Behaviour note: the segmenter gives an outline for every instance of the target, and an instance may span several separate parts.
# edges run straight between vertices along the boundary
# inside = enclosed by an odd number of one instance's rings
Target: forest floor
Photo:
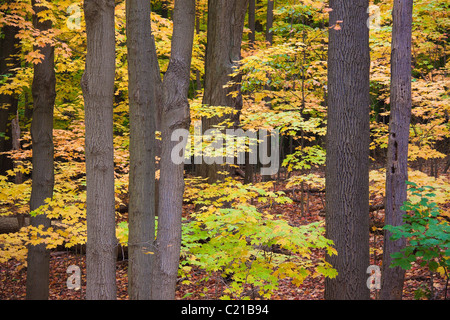
[[[83,254],[67,251],[51,252],[50,269],[50,300],[85,300],[85,258]],[[432,275],[427,269],[416,264],[406,274],[403,295],[403,299],[407,300],[424,299],[431,299],[441,300],[445,299],[446,280],[436,274]],[[324,194],[318,193],[310,194],[307,201],[302,210],[300,201],[301,194],[289,193],[290,197],[297,200],[291,204],[275,205],[270,209],[279,214],[293,226],[324,220]],[[191,284],[181,284],[181,278],[177,286],[176,299],[210,300],[218,299],[223,289],[224,283],[219,275],[210,277],[209,281],[205,283],[203,279],[208,275],[203,271],[193,268],[191,275]],[[279,289],[273,293],[271,300],[320,300],[324,298],[324,277],[313,278],[309,277],[298,287],[286,279],[280,280]],[[11,261],[0,265],[0,300],[18,300],[25,299],[26,293],[26,268],[18,269],[18,262]],[[370,251],[371,264],[380,265],[382,257],[383,236],[381,231],[373,226],[383,225],[384,214],[383,210],[371,212]],[[127,260],[118,260],[117,265],[117,298],[123,300],[128,299],[127,288]],[[76,265],[81,268],[82,276],[82,289],[77,291],[68,289],[66,283],[68,275],[65,270],[71,265]],[[371,290],[371,299],[378,299],[379,290]],[[191,207],[185,205],[185,214],[189,214]],[[316,252],[316,259],[321,258],[321,253]],[[276,190],[283,189],[283,185],[279,184]],[[431,283],[433,281],[433,291],[430,293]],[[450,292],[447,292],[447,299],[450,299]],[[420,291],[424,294],[416,296]]]

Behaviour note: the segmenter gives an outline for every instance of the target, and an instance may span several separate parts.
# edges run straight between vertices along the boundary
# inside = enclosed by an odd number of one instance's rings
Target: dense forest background
[[[341,256],[326,233],[326,172],[329,80],[328,76],[329,32],[347,31],[345,21],[328,22],[334,8],[324,1],[307,0],[209,1],[151,1],[151,26],[139,29],[150,7],[136,1],[105,1],[105,9],[85,17],[91,2],[61,1],[0,1],[0,255],[0,299],[22,299],[33,296],[55,299],[105,298],[102,293],[85,287],[92,273],[98,287],[108,287],[106,298],[143,298],[147,293],[138,283],[148,283],[158,288],[173,287],[173,292],[159,298],[194,299],[324,299],[325,278],[331,282],[339,272],[325,256]],[[450,198],[449,173],[450,161],[449,98],[449,4],[444,1],[415,0],[412,13],[411,78],[411,110],[407,154],[409,191],[405,210],[411,218],[402,234],[406,240],[403,253],[397,256],[397,266],[405,270],[402,299],[448,299]],[[368,195],[367,261],[360,279],[364,288],[370,275],[366,270],[370,265],[382,267],[385,229],[386,175],[391,107],[391,40],[393,29],[393,0],[374,0],[367,14],[370,52],[369,116],[370,124]],[[204,128],[240,128],[246,131],[277,130],[279,169],[272,175],[260,175],[267,163],[251,163],[248,151],[244,163],[224,166],[195,163],[196,142],[191,139],[185,165],[168,163],[170,129],[181,125],[195,135],[200,122]],[[89,253],[88,233],[101,225],[96,245],[105,247],[114,258],[112,268],[93,271],[85,266],[97,253]],[[89,223],[89,191],[88,168],[112,179],[97,180],[95,200],[113,193],[112,203],[97,204],[98,219]],[[68,270],[69,266],[79,266],[80,285],[67,286]],[[139,237],[155,238],[156,231],[159,242],[154,251],[150,243],[133,248]],[[111,143],[111,162],[97,162],[101,148]],[[366,287],[369,298],[379,299],[380,287]],[[180,215],[180,237],[172,236],[178,211]],[[162,276],[142,280],[150,267]],[[145,222],[145,210],[150,207],[154,220]],[[108,272],[113,274],[114,286],[105,285]],[[355,82],[342,74],[337,78],[345,84]],[[150,106],[159,99],[162,111]],[[149,226],[153,233],[148,234],[138,226]],[[45,283],[39,282],[43,271],[48,274]],[[208,143],[199,148],[208,153]],[[36,263],[48,269],[31,268]],[[105,13],[114,10],[114,19]],[[146,93],[150,102],[141,102]],[[138,145],[152,139],[152,144]],[[155,84],[152,88],[140,84]]]

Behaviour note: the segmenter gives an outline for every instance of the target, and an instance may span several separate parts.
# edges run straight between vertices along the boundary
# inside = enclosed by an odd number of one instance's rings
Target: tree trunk
[[[12,140],[12,150],[13,150],[17,151],[21,149],[20,139],[21,135],[21,131],[18,112],[16,112],[16,115],[11,122]],[[19,171],[15,175],[14,180],[15,184],[19,184],[23,183],[23,173]],[[15,161],[13,164],[14,168],[19,164]]]
[[[19,52],[19,40],[16,36],[18,32],[18,28],[16,27],[5,25],[1,31],[3,35],[0,39],[0,75],[12,74],[11,69],[16,68],[19,66],[18,58],[13,56]],[[18,101],[17,97],[10,95],[0,95],[0,152],[7,152],[12,150],[12,139],[11,120],[14,116],[16,114]],[[13,160],[7,155],[0,155],[0,175],[6,175],[6,171],[13,169]]]
[[[411,44],[413,0],[394,0],[393,23],[391,51],[391,83],[390,104],[391,108],[389,126],[388,156],[386,174],[386,189],[385,224],[397,226],[403,224],[403,212],[400,208],[407,199],[407,187],[406,182],[408,178],[408,147],[412,100],[411,95]],[[405,272],[401,267],[389,268],[392,261],[391,254],[398,252],[406,245],[406,239],[402,239],[395,241],[390,241],[391,233],[385,230],[383,254],[383,265],[380,298],[384,300],[401,300],[402,296]]]
[[[274,1],[272,0],[268,0],[267,9],[266,31],[266,41],[268,42],[270,46],[273,44],[273,34],[271,30],[273,26],[273,21],[274,17],[273,13],[274,7]]]
[[[238,62],[241,58],[241,45],[246,12],[248,7],[248,0],[230,0],[226,1],[218,0],[210,0],[208,3],[208,13],[207,42],[205,68],[205,87],[204,91],[203,104],[211,106],[227,106],[232,108],[238,112],[231,116],[204,118],[202,120],[202,128],[203,132],[214,127],[225,119],[230,117],[236,127],[239,122],[239,113],[243,104],[239,84],[226,88],[223,87],[230,81],[240,82],[240,77],[231,78],[229,74],[233,73],[238,65]],[[220,178],[217,172],[219,171],[219,165],[215,163],[209,164],[204,162],[197,167],[198,175],[207,178],[209,183],[213,183]],[[235,98],[228,94],[233,91],[238,91],[239,93]]]
[[[148,253],[154,251],[153,244],[155,236],[155,119],[156,110],[155,88],[152,84],[152,42],[150,14],[151,8],[149,1],[134,0],[126,0],[126,6],[129,90],[130,112],[130,161],[129,184],[129,209],[128,213],[129,231],[129,242],[128,288],[129,298],[133,300],[146,300],[151,299],[152,259],[154,255]]]
[[[32,87],[33,105],[33,113],[31,126],[32,148],[33,153],[32,158],[33,169],[32,174],[32,188],[30,202],[30,211],[35,210],[45,204],[45,200],[53,197],[54,179],[54,156],[53,133],[53,113],[56,94],[56,80],[54,66],[54,46],[48,45],[39,49],[44,58],[41,63],[35,65]],[[27,268],[26,299],[31,300],[47,300],[49,296],[49,269],[50,253],[45,244],[35,246],[31,245],[28,247]],[[43,32],[52,28],[51,20],[42,21],[38,19],[39,13],[47,9],[32,1],[34,13],[33,26]],[[30,218],[30,222],[33,227],[38,227],[42,225],[45,229],[51,226],[50,220],[44,215],[38,215]]]
[[[265,32],[266,39],[266,43],[270,46],[274,45],[273,44],[273,34],[271,30],[270,30],[273,26],[273,17],[274,1],[269,0],[267,4],[266,25],[266,34]],[[272,105],[270,97],[266,97],[265,99],[266,105],[268,108],[272,109]],[[272,179],[271,175],[262,175],[261,179],[266,182],[271,180]],[[271,150],[272,138],[271,140],[270,132],[267,138],[267,143],[269,147],[269,149],[267,150]],[[270,91],[271,90],[271,86],[266,84],[265,86],[264,84],[264,90]],[[270,163],[266,165],[262,165],[262,167],[270,167]],[[267,74],[269,81],[271,80],[270,74]]]
[[[87,38],[87,45],[86,68],[81,82],[85,104],[85,127],[86,131],[85,146],[86,159],[87,213],[87,253],[86,257],[87,273],[86,299],[91,300],[107,300],[116,299],[116,259],[117,241],[115,235],[115,201],[114,176],[113,123],[114,81],[115,75],[115,49],[114,0],[85,0],[84,4]]]
[[[196,72],[196,91],[195,96],[196,96],[200,93],[201,93],[202,86],[200,70],[197,69]],[[195,30],[195,34],[198,35],[200,34],[200,29],[201,25],[200,18],[200,12],[198,12],[200,9],[196,7],[196,15]],[[197,0],[197,4],[198,6],[198,2]]]
[[[262,33],[264,31],[263,24],[258,20],[256,14],[255,17],[255,30],[256,32],[260,32]],[[263,8],[264,6],[264,4],[262,0],[256,0],[256,7],[255,11],[257,12]]]
[[[256,18],[256,0],[249,0],[248,17],[248,26],[250,30],[249,37],[250,44],[251,48],[254,48],[254,44],[256,40],[255,20]]]
[[[248,27],[250,30],[249,36],[250,48],[254,50],[254,46],[256,39],[256,0],[249,0],[248,17]],[[246,152],[245,159],[246,163],[245,164],[245,171],[244,182],[245,184],[252,183],[253,181],[253,169],[254,169],[253,165],[249,161],[249,154],[250,153]]]
[[[338,252],[337,256],[327,256],[327,261],[331,263],[338,273],[335,279],[325,279],[325,299],[369,299],[369,290],[366,284],[367,276],[366,271],[369,265],[369,116],[369,69],[370,65],[369,48],[369,30],[366,24],[369,0],[330,0],[330,6],[333,10],[330,14],[330,23],[328,69],[328,118],[326,174],[326,236],[333,241]],[[333,28],[338,23],[341,28]]]
[[[175,163],[171,156],[173,148],[180,143],[171,139],[175,130],[184,129],[188,133],[190,122],[190,116],[188,98],[188,94],[195,22],[195,0],[176,0],[174,10],[174,27],[172,39],[172,47],[169,65],[163,81],[162,119],[161,128],[162,144],[160,173],[158,226],[156,246],[157,250],[155,265],[152,294],[153,299],[160,300],[168,300],[175,299],[175,291],[180,255],[181,237],[182,210],[184,187],[184,163]]]
[[[161,15],[162,17],[167,19],[168,17],[169,19],[169,7],[168,9],[169,4],[167,0],[162,0],[161,7]]]

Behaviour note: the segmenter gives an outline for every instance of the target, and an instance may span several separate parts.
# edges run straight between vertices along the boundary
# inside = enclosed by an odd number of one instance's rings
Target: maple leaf
[[[43,54],[42,55],[38,49],[37,51],[33,51],[29,53],[29,54],[25,56],[25,60],[28,62],[35,64],[39,64],[43,60],[45,56]]]

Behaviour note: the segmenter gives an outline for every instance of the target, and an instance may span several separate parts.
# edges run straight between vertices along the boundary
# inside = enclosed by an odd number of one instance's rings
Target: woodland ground
[[[51,253],[50,268],[50,300],[84,300],[86,284],[85,255],[71,251],[56,251]],[[415,264],[406,274],[403,300],[430,299],[445,300],[446,283],[445,279],[436,274],[431,275],[428,269]],[[298,200],[301,196],[300,192],[288,194],[295,200],[292,204],[275,205],[269,210],[281,216],[293,226],[324,220],[324,193],[310,193],[309,201],[305,201],[302,214],[301,204]],[[202,281],[207,275],[201,270],[192,268],[191,285],[181,284],[183,278],[178,281],[176,298],[197,300],[218,299],[223,288],[226,284],[219,275],[213,276],[206,283]],[[287,279],[280,280],[279,289],[273,293],[271,300],[322,300],[324,295],[324,277],[315,278],[308,277],[298,288]],[[0,264],[0,300],[21,300],[26,298],[26,267],[18,270],[16,261]],[[381,265],[383,238],[380,226],[383,226],[384,210],[379,210],[370,213],[371,224],[370,239],[371,250],[370,255],[371,264]],[[128,299],[127,288],[127,260],[117,260],[117,298],[121,300]],[[76,265],[81,268],[82,276],[82,290],[76,291],[67,289],[66,281],[68,276],[66,270],[71,265]],[[184,205],[184,215],[189,215],[192,209],[192,205]],[[378,299],[378,290],[371,290],[371,299]],[[284,183],[276,183],[275,191],[284,189]],[[416,296],[418,290],[429,295]],[[316,252],[312,255],[318,259],[322,253]],[[445,179],[450,182],[450,174],[446,173]],[[429,292],[431,281],[433,282],[433,291]],[[450,299],[450,287],[447,291],[447,299]],[[372,206],[378,203],[371,202]],[[254,298],[259,299],[258,295]],[[446,205],[450,206],[450,202]]]

